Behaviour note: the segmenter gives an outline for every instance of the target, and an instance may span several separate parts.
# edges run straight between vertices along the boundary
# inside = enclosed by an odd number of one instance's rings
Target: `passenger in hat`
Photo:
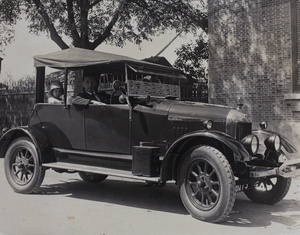
[[[63,93],[64,92],[62,83],[59,81],[55,81],[53,82],[52,82],[50,87],[49,94],[48,103],[53,104],[63,104],[63,99],[61,97]]]

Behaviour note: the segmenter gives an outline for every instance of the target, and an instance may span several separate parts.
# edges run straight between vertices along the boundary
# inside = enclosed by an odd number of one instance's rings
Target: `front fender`
[[[239,160],[243,160],[249,158],[249,155],[247,151],[243,145],[238,141],[232,138],[231,136],[219,131],[196,131],[198,132],[193,132],[185,135],[176,140],[170,147],[166,153],[165,156],[166,156],[175,151],[178,149],[189,140],[193,138],[198,138],[208,140],[208,139],[215,140],[223,144],[233,151],[233,152],[235,156],[235,161]]]
[[[216,131],[198,131],[196,132],[189,133],[181,137],[174,142],[167,151],[165,155],[162,163],[161,174],[163,183],[167,179],[173,178],[182,156],[186,151],[192,147],[203,144],[218,148],[223,154],[226,149],[231,151],[233,156],[227,156],[224,154],[226,158],[228,158],[229,162],[236,161],[246,161],[250,159],[250,155],[242,144],[238,141],[234,139],[230,136],[222,132]]]
[[[40,163],[44,163],[54,161],[53,156],[51,148],[51,145],[47,139],[47,138],[44,133],[43,133],[39,130],[33,127],[23,126],[19,127],[13,128],[3,134],[0,139],[0,157],[4,157],[8,148],[12,142],[16,139],[20,137],[29,137],[32,141],[36,148],[39,156],[40,162]]]

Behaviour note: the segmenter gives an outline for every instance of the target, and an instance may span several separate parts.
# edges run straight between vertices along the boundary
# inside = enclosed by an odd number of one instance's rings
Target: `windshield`
[[[113,91],[113,82],[117,80],[121,81],[126,85],[128,96],[135,97],[144,97],[149,96],[159,98],[180,98],[180,89],[179,87],[180,83],[180,79],[177,77],[173,77],[172,74],[163,74],[155,73],[155,71],[143,71],[139,72],[135,71],[128,65],[129,69],[127,71],[127,80],[125,73],[111,73],[113,72],[105,73],[101,73],[99,76],[99,84],[98,91]]]

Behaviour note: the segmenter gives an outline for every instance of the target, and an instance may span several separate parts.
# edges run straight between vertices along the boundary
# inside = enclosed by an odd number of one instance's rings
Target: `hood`
[[[226,119],[229,114],[233,109],[225,106],[208,104],[204,103],[200,103],[187,101],[181,101],[173,104],[169,111],[169,120],[178,120],[185,121],[183,120],[192,121],[198,121],[211,120],[216,122],[225,121],[226,121]]]
[[[205,123],[209,120],[213,122],[212,130],[219,131],[226,133],[230,135],[235,138],[240,139],[247,135],[251,133],[251,122],[248,116],[244,113],[236,109],[224,106],[203,103],[191,102],[179,101],[181,102],[176,102],[170,107],[169,112],[168,119],[173,129],[183,129],[187,133],[193,131],[203,130],[206,128]]]

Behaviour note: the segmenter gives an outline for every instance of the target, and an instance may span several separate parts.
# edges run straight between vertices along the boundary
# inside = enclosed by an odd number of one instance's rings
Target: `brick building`
[[[237,103],[243,103],[243,110],[249,114],[255,124],[253,128],[258,128],[257,124],[261,121],[265,120],[269,122],[270,129],[283,133],[297,143],[300,139],[300,65],[300,37],[300,0],[216,0],[208,1],[209,11],[209,102],[237,107]]]

